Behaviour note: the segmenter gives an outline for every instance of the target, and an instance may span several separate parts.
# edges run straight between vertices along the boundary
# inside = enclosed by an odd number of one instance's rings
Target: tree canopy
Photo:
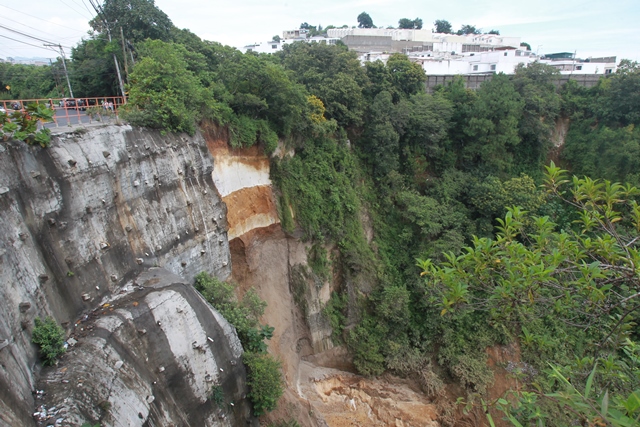
[[[422,29],[423,23],[422,19],[418,18],[411,20],[407,18],[403,18],[399,20],[398,24],[398,28],[403,29]]]
[[[436,20],[434,23],[434,31],[435,33],[439,33],[452,34],[453,32],[452,26],[450,22],[446,20]]]
[[[456,34],[459,35],[477,34],[481,34],[481,29],[477,29],[474,25],[470,25],[464,24],[466,25],[462,25],[460,29],[458,30]]]
[[[165,13],[155,6],[154,0],[105,0],[103,4],[99,7],[99,14],[89,22],[92,28],[101,33],[122,29],[126,38],[133,42],[143,41],[148,38],[169,41],[171,38],[171,33],[173,26],[172,22]],[[114,32],[113,37],[118,36]]]
[[[372,19],[368,13],[364,12],[363,12],[358,15],[357,19],[359,28],[373,28],[374,26]]]

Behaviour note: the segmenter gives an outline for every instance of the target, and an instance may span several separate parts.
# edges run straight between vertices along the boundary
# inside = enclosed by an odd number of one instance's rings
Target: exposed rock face
[[[316,284],[306,268],[306,245],[295,238],[285,235],[281,229],[271,182],[269,178],[269,159],[255,147],[248,149],[230,149],[224,136],[209,131],[204,136],[216,162],[213,179],[228,210],[228,235],[233,267],[232,276],[242,287],[241,292],[253,286],[269,306],[263,320],[276,328],[271,343],[271,349],[280,357],[296,366],[299,356],[332,348],[330,323],[323,317],[322,310],[330,295],[330,284],[321,281]],[[306,306],[302,313],[296,308],[291,290],[292,286],[299,288],[300,302]],[[289,363],[285,363],[285,373],[289,371]],[[297,274],[302,271],[308,274]]]
[[[212,180],[214,161],[202,137],[189,138],[133,129],[127,126],[108,126],[80,135],[69,134],[56,137],[50,149],[31,148],[20,142],[2,143],[0,154],[0,274],[0,376],[0,420],[8,425],[31,425],[34,401],[36,349],[30,342],[34,318],[50,315],[67,327],[84,311],[91,310],[105,297],[115,292],[138,272],[153,265],[160,265],[190,281],[197,272],[207,270],[221,279],[229,277],[231,269],[227,237],[226,210]]]
[[[69,341],[73,343],[57,367],[45,369],[37,389],[45,389],[47,393],[36,401],[38,405],[49,409],[47,415],[51,421],[61,418],[63,425],[80,425],[87,420],[100,421],[103,426],[134,426],[141,425],[238,426],[250,417],[250,407],[245,398],[245,373],[241,358],[242,347],[232,326],[204,301],[191,285],[182,283],[182,279],[160,268],[152,268],[123,287],[122,291],[74,325]],[[224,402],[217,404],[210,397],[214,385],[222,386]],[[45,418],[42,412],[38,417]]]

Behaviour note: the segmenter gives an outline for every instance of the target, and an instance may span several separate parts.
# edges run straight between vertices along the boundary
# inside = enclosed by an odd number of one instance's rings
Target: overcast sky
[[[298,28],[303,21],[313,25],[357,25],[357,15],[365,10],[371,16],[376,26],[396,26],[400,18],[422,18],[425,28],[431,28],[435,19],[445,19],[452,23],[454,30],[466,23],[485,30],[498,29],[502,35],[517,36],[540,53],[577,52],[578,57],[616,56],[640,61],[640,0],[474,0],[450,0],[446,2],[435,2],[396,0],[325,0],[319,1],[295,0],[240,0],[230,1],[208,0],[156,0],[156,5],[167,14],[176,26],[189,29],[202,38],[238,47],[254,42],[270,40],[276,34],[281,35],[283,30]],[[0,0],[0,57],[56,57],[54,52],[42,47],[43,42],[58,43],[66,47],[74,46],[89,31],[88,21],[92,16],[88,0]],[[15,30],[39,39],[28,38]]]

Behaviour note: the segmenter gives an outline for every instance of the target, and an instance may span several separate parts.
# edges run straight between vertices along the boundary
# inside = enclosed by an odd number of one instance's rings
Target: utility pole
[[[125,41],[124,39],[122,25],[120,28],[122,47],[123,52],[124,64],[125,74],[127,78],[127,82],[129,81],[128,78],[128,68],[126,51],[125,46]]]
[[[112,38],[110,30],[110,26],[104,15],[102,8],[98,2],[94,0],[89,0],[97,15],[103,23],[103,24],[107,31],[108,35],[109,42],[111,42]],[[119,84],[123,100],[126,104],[126,96],[125,92],[124,85],[120,71],[119,64],[115,53],[113,53],[113,57],[116,69]]]
[[[116,56],[113,52],[113,57],[115,65],[118,78],[118,80],[121,92],[123,99],[124,102],[126,102],[126,96],[125,92],[124,85],[120,71],[119,64]],[[108,38],[109,36],[109,42],[113,41],[112,40],[110,30],[107,26]]]
[[[44,44],[44,46],[49,47],[58,47],[60,51],[66,78],[68,85],[70,96],[72,98],[74,98],[70,82],[66,65],[64,50],[63,50],[61,45],[59,43],[58,45],[52,44]]]

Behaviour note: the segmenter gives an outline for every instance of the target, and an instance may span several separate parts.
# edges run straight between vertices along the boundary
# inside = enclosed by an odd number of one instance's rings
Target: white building
[[[425,29],[395,29],[373,28],[369,29],[363,28],[341,28],[328,30],[328,36],[342,39],[351,49],[363,53],[368,50],[366,46],[387,47],[389,52],[397,52],[406,53],[417,51],[448,52],[458,54],[470,52],[478,52],[489,51],[499,47],[519,48],[520,44],[520,37],[511,37],[489,34],[477,34],[461,35],[435,33]]]
[[[519,64],[527,65],[533,62],[538,62],[549,65],[559,70],[561,75],[584,74],[609,74],[616,71],[616,57],[583,59],[571,58],[558,58],[538,57],[535,53],[522,49],[501,49],[496,51],[473,53],[466,53],[462,55],[455,55],[444,53],[423,52],[410,54],[409,58],[414,62],[421,63],[427,75],[466,75],[500,73],[513,74]]]

